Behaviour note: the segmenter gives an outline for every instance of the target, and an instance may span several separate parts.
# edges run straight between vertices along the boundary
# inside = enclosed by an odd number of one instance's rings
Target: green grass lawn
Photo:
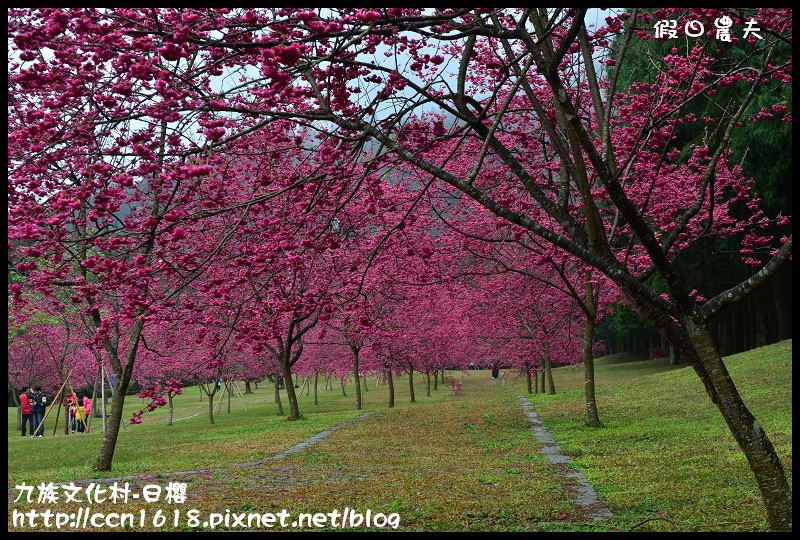
[[[619,363],[610,358],[597,361],[597,400],[603,427],[595,430],[584,426],[585,408],[582,400],[583,370],[574,367],[560,368],[555,378],[557,395],[535,395],[533,401],[541,419],[561,446],[597,489],[600,499],[610,505],[622,530],[648,519],[655,519],[636,530],[761,530],[765,528],[766,515],[757,486],[744,456],[717,410],[705,393],[702,383],[690,366],[670,366],[667,360]],[[764,427],[779,455],[791,483],[792,455],[792,342],[790,340],[728,357],[726,364],[747,406]]]
[[[217,467],[208,473],[168,478],[187,482],[188,501],[182,505],[132,502],[114,511],[147,512],[196,509],[205,515],[212,512],[326,512],[345,508],[400,515],[400,530],[464,531],[589,530],[764,530],[764,506],[747,463],[691,368],[658,361],[622,362],[612,357],[597,360],[598,401],[603,429],[585,428],[582,397],[583,377],[581,368],[567,367],[554,370],[557,394],[528,396],[544,424],[615,514],[611,521],[586,525],[580,510],[571,505],[563,479],[540,454],[515,396],[525,393],[524,381],[509,378],[505,386],[482,371],[454,374],[463,384],[463,395],[455,396],[444,386],[425,397],[424,377],[415,376],[417,403],[409,404],[407,378],[396,380],[397,408],[387,410],[387,388],[370,379],[363,410],[374,411],[367,419],[334,432],[317,445],[283,459],[248,468],[223,468],[266,458],[355,416],[352,382],[344,398],[339,387],[319,394],[321,405],[313,406],[311,396],[301,396],[302,421],[290,422],[276,415],[271,385],[244,396],[247,413],[234,398],[229,415],[224,402],[213,426],[208,424],[207,401],[200,402],[198,389],[190,388],[176,400],[175,426],[166,426],[166,410],[145,414],[143,423],[121,432],[110,477],[150,473],[149,482],[166,482],[163,473]],[[22,438],[15,430],[15,409],[9,408],[9,528],[13,509],[41,508],[42,504],[14,502],[18,483],[63,482],[97,477],[90,470],[102,437],[96,419],[90,434],[52,437],[52,420],[45,439]],[[774,442],[791,482],[791,340],[728,358],[728,365],[743,397]],[[126,408],[127,415],[141,407],[141,399],[130,396]],[[100,504],[93,511],[112,511]],[[60,503],[49,507],[70,509]]]

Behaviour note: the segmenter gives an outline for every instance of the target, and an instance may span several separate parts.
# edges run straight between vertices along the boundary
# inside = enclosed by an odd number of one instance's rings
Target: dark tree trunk
[[[110,471],[111,469],[118,436],[121,425],[125,398],[132,374],[133,362],[129,361],[121,374],[116,374],[116,379],[112,399],[110,417],[108,418],[106,431],[104,435],[102,444],[93,468],[98,471]]]
[[[361,383],[359,373],[359,348],[352,345],[350,347],[353,357],[354,382],[355,384],[356,410],[362,410],[362,400]]]
[[[416,402],[415,397],[414,387],[413,372],[413,367],[412,369],[408,371],[409,375],[410,402],[414,403]]]
[[[282,405],[282,401],[280,395],[280,381],[281,377],[276,373],[274,377],[274,400],[277,405],[277,416],[284,416],[284,410]]]
[[[527,388],[528,394],[533,394],[532,382],[532,378],[531,374],[530,369],[526,369],[526,376]]]
[[[253,392],[251,386],[251,382],[249,379],[245,379],[245,390],[244,394],[252,394]]]
[[[22,415],[19,400],[18,394],[16,389],[12,389],[12,393],[13,399],[17,409],[16,420],[17,431],[21,431],[22,427]]]
[[[552,376],[552,370],[549,358],[547,355],[544,359],[545,371],[545,377],[548,383],[548,394],[553,395],[556,393],[554,382]]]
[[[788,485],[783,467],[773,446],[759,422],[754,417],[743,402],[711,337],[707,324],[696,323],[691,317],[683,317],[681,321],[686,333],[682,340],[682,348],[697,355],[692,361],[692,366],[704,383],[710,398],[718,407],[730,430],[746,457],[754,474],[766,506],[769,525],[772,531],[790,531],[792,527],[792,492]]]
[[[393,381],[393,376],[391,368],[387,368],[387,380],[389,392],[389,408],[393,408],[395,404],[395,393]]]
[[[584,379],[585,401],[587,416],[587,422],[590,427],[601,427],[596,401],[595,390],[595,384],[593,358],[593,353],[592,349],[595,330],[595,320],[591,318],[587,318],[584,330]],[[553,387],[551,393],[556,393]]]
[[[678,348],[671,344],[670,347],[670,364],[673,365],[679,365],[680,363],[680,352]]]
[[[207,394],[208,398],[209,420],[211,425],[215,425],[214,412],[213,399],[216,392],[216,389],[213,393],[209,393]],[[217,383],[213,383],[211,384],[215,384]]]
[[[430,397],[431,395],[431,379],[430,372],[428,369],[426,372],[426,380],[427,384],[426,389],[426,397]]]
[[[286,388],[290,411],[287,420],[293,421],[301,418],[294,386],[292,383],[292,376],[289,351],[286,351],[285,356],[282,362],[282,367],[285,381],[287,381]]]
[[[167,392],[168,402],[168,413],[167,426],[173,426],[174,410],[173,397],[174,397],[172,392]]]
[[[315,370],[314,379],[314,400],[313,404],[318,406],[318,384],[319,372]]]

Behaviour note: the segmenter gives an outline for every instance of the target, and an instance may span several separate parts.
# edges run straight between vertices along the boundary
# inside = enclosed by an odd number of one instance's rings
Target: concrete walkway
[[[541,445],[541,451],[552,465],[557,467],[568,481],[568,485],[573,495],[572,502],[579,508],[585,511],[587,516],[593,521],[603,521],[609,519],[612,515],[611,511],[597,498],[597,493],[580,470],[568,467],[573,462],[570,458],[562,453],[559,446],[538,418],[527,398],[520,396],[518,398],[529,422],[534,436]]]

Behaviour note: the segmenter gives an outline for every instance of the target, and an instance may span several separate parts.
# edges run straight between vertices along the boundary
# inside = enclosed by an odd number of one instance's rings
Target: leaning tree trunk
[[[132,373],[133,365],[133,361],[128,361],[121,374],[116,374],[116,379],[113,391],[110,416],[108,420],[101,447],[93,467],[97,471],[110,471],[111,469],[118,436],[121,425],[125,398],[129,385]],[[138,343],[138,334],[134,346]],[[135,354],[135,347],[132,354]]]
[[[284,379],[287,381],[286,388],[290,412],[287,420],[293,421],[301,418],[296,394],[294,386],[292,383],[292,375],[290,361],[289,362],[290,355],[288,349],[285,354],[285,357],[281,363],[284,375]]]
[[[696,361],[692,361],[692,366],[704,383],[711,400],[716,404],[729,428],[746,457],[754,474],[765,504],[770,529],[774,531],[790,531],[792,527],[792,493],[779,457],[761,425],[750,412],[741,398],[713,341],[707,324],[696,323],[691,317],[685,317],[680,319],[687,332],[682,341],[683,349],[695,352],[697,356]]]

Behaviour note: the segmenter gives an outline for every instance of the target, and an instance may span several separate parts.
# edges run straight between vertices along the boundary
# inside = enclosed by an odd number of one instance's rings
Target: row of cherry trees
[[[613,14],[600,29],[586,24],[586,9],[85,9],[9,9],[9,249],[14,271],[10,285],[14,326],[31,328],[38,312],[73,313],[71,324],[86,330],[82,345],[107,360],[116,377],[112,416],[95,467],[110,469],[126,392],[141,359],[166,378],[171,364],[186,361],[188,372],[279,372],[286,380],[324,358],[357,376],[367,366],[426,373],[474,359],[513,361],[523,373],[555,361],[575,359],[582,340],[588,423],[600,425],[591,382],[593,331],[607,300],[625,300],[656,326],[692,365],[752,466],[774,529],[791,528],[791,495],[782,466],[769,439],[738,394],[708,329],[711,317],[765,283],[792,254],[789,218],[763,214],[751,179],[743,177],[728,144],[741,123],[777,117],[791,122],[791,109],[782,102],[791,81],[791,59],[778,53],[791,37],[791,10],[677,9]],[[657,19],[703,20],[707,29],[723,16],[740,26],[758,23],[761,34],[730,42],[736,52],[720,62],[713,30],[660,60],[664,71],[652,82],[620,87],[617,76],[633,41],[650,39]],[[752,277],[709,299],[674,264],[685,251],[717,235],[739,236],[743,256],[759,270]],[[715,97],[718,87],[736,87],[740,96],[720,104],[717,113],[698,119],[685,105]],[[673,146],[679,125],[704,121],[708,135],[691,149]],[[774,85],[776,100],[750,115],[760,86]],[[287,384],[290,420],[300,416],[293,385]],[[768,225],[786,228],[782,238],[764,233]]]

